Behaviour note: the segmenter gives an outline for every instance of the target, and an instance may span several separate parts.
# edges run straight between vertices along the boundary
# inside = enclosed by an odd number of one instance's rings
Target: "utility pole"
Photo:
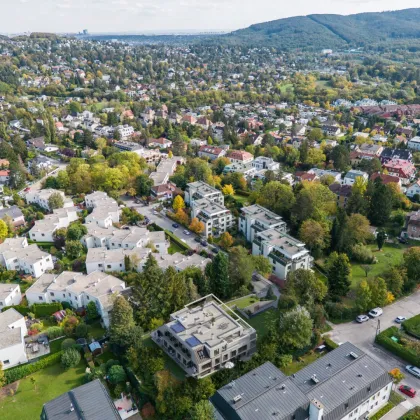
[[[380,334],[381,330],[380,332],[380,319],[378,319],[377,322],[376,333],[375,337],[379,335],[377,334]]]

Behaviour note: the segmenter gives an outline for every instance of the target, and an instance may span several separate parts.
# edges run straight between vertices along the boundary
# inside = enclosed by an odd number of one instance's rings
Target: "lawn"
[[[240,309],[243,309],[260,300],[258,297],[254,296],[249,296],[241,298],[232,301],[227,304],[230,307],[236,306],[237,307]]]
[[[247,196],[235,194],[233,197],[236,201],[240,203],[244,206],[248,204],[249,202],[249,197]]]
[[[372,269],[368,274],[369,277],[377,276],[384,272],[390,266],[398,264],[402,260],[402,256],[407,247],[402,245],[385,244],[381,252],[377,252],[377,245],[371,245],[369,246],[372,250],[374,254],[378,261],[378,263],[370,266]],[[366,275],[362,268],[360,263],[352,263],[352,288],[355,288],[361,280],[366,278]]]
[[[35,373],[24,379],[19,381],[18,388],[13,396],[0,394],[0,411],[2,420],[31,420],[38,419],[42,410],[43,404],[78,386],[83,384],[84,373],[86,367],[83,361],[77,367],[64,371],[60,364],[57,364]],[[31,382],[30,378],[35,378],[35,385]]]
[[[89,330],[88,332],[89,336],[95,339],[98,339],[103,337],[106,332],[106,328],[105,330],[101,325],[99,320],[91,324],[89,324]]]
[[[279,87],[281,91],[281,93],[287,93],[288,89],[294,90],[294,87],[292,83],[286,83],[288,84],[283,84],[277,87]]]
[[[287,367],[281,368],[282,372],[286,375],[289,376],[295,373],[308,365],[312,363],[321,356],[319,353],[310,353],[300,357],[299,360],[295,360],[289,365]]]
[[[168,249],[168,252],[171,256],[172,255],[178,252],[181,253],[185,251],[185,249],[181,248],[181,246],[176,243],[172,241],[170,241],[170,245]]]
[[[276,309],[270,309],[245,321],[253,327],[256,331],[259,338],[261,338],[267,334],[271,325],[272,325],[277,318],[278,315]]]

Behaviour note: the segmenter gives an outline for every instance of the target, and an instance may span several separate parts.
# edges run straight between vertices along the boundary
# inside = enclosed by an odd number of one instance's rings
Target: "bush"
[[[27,316],[31,311],[29,307],[21,305],[17,305],[13,306],[7,306],[2,308],[1,312],[4,312],[9,309],[12,308],[14,309],[22,315],[25,316]]]
[[[88,327],[86,324],[82,323],[78,325],[75,330],[75,334],[77,338],[87,338],[88,334]]]
[[[420,315],[417,315],[403,322],[402,325],[403,329],[409,334],[419,339],[420,339]]]
[[[40,370],[56,364],[59,362],[63,352],[58,352],[44,357],[36,362],[31,364],[27,364],[19,366],[9,369],[5,371],[5,376],[8,384],[12,383],[36,372]]]
[[[372,264],[376,262],[376,260],[371,250],[367,247],[361,244],[355,244],[351,249],[351,258],[355,261],[364,264]]]
[[[187,244],[182,241],[177,237],[170,232],[166,230],[165,232],[168,237],[169,237],[171,241],[175,243],[180,247],[185,250],[189,250],[190,248]]]
[[[56,338],[58,338],[64,335],[63,329],[61,327],[55,326],[54,327],[50,327],[46,330],[46,334],[49,339],[52,340]]]
[[[63,341],[61,344],[61,349],[64,351],[70,348],[72,348],[76,345],[76,341],[75,340],[71,338],[68,338],[64,340]]]
[[[352,320],[356,315],[356,309],[352,307],[349,307],[342,303],[338,302],[330,302],[325,303],[325,309],[328,316],[331,321],[331,319],[342,322]]]
[[[397,327],[390,327],[382,332],[376,337],[375,341],[389,351],[413,365],[418,367],[420,364],[420,356],[412,349],[408,348],[397,342],[391,339],[391,337],[399,337],[400,335]]]
[[[369,416],[370,420],[378,420],[380,419],[387,413],[392,409],[394,408],[394,404],[393,404],[389,402],[387,404],[378,411],[371,417],[370,418]]]
[[[33,304],[32,309],[34,313],[36,318],[49,316],[63,309],[62,304],[58,302],[53,303]]]
[[[323,339],[324,339],[324,343],[328,350],[331,351],[339,347],[339,345],[332,340],[329,336],[324,336]]]
[[[125,381],[127,377],[125,371],[123,367],[119,365],[114,365],[109,368],[108,375],[108,379],[110,383],[115,385],[116,384],[121,383]]]
[[[62,354],[61,359],[61,363],[62,365],[66,370],[70,368],[74,367],[78,365],[81,359],[81,356],[79,351],[74,348],[67,348]]]

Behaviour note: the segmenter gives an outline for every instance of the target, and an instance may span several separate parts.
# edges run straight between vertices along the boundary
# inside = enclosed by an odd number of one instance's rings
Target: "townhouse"
[[[14,227],[18,227],[24,225],[25,223],[25,219],[23,214],[21,210],[18,206],[14,205],[13,206],[5,208],[0,209],[0,219],[4,220],[8,218],[11,222]]]
[[[120,219],[120,215],[121,211],[116,201],[110,197],[104,192],[96,191],[92,193],[85,196],[85,204],[87,209],[92,209],[92,211],[85,219],[86,224],[90,223],[94,223],[98,226],[105,228],[112,226],[113,223],[118,223]]]
[[[45,209],[46,210],[51,211],[48,201],[52,194],[56,194],[57,193],[61,195],[63,199],[64,205],[63,203],[63,208],[73,207],[73,201],[65,196],[64,192],[55,189],[47,188],[49,189],[44,189],[36,191],[28,191],[25,197],[27,204],[36,204]]]
[[[8,284],[4,283],[0,283],[0,312],[4,307],[16,305],[19,305],[22,299],[22,296],[19,284],[8,283]]]
[[[389,175],[398,177],[401,181],[401,185],[407,185],[411,183],[416,173],[416,169],[414,165],[410,162],[406,160],[398,159],[394,159],[384,163],[383,167],[388,171]]]
[[[157,139],[149,139],[147,142],[148,147],[154,148],[167,149],[172,147],[172,141],[168,139],[164,138],[161,138]]]

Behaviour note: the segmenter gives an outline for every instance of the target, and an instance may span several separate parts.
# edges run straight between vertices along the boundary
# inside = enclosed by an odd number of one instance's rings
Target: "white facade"
[[[85,218],[85,223],[93,223],[100,227],[105,228],[112,226],[112,223],[118,223],[120,219],[120,210],[118,205],[116,201],[103,192],[97,191],[95,193],[89,194],[85,196],[85,204],[88,209],[93,209],[91,213]]]
[[[22,297],[20,287],[19,285],[10,283],[11,284],[6,284],[0,283],[0,310],[7,306],[11,306],[20,304]]]
[[[407,145],[410,150],[419,151],[420,149],[420,136],[416,136],[409,140],[408,141]]]
[[[121,138],[122,139],[124,140],[130,137],[134,134],[134,129],[132,126],[125,124],[127,125],[121,125],[117,127],[118,132],[119,131]]]
[[[261,156],[259,156],[252,161],[252,165],[257,171],[264,170],[269,170],[274,171],[279,170],[280,166],[280,164],[272,159],[267,157]]]
[[[30,191],[26,194],[25,198],[28,204],[36,204],[45,209],[49,211],[51,210],[49,207],[48,200],[53,193],[58,193],[62,196],[64,201],[63,208],[73,207],[73,203],[71,199],[65,197],[64,192],[58,190],[52,189],[45,189],[41,190],[35,191]]]
[[[220,191],[213,187],[201,181],[197,181],[188,184],[185,191],[185,203],[191,205],[192,205],[194,201],[205,198],[212,202],[217,203],[224,206],[224,199],[223,195]]]

